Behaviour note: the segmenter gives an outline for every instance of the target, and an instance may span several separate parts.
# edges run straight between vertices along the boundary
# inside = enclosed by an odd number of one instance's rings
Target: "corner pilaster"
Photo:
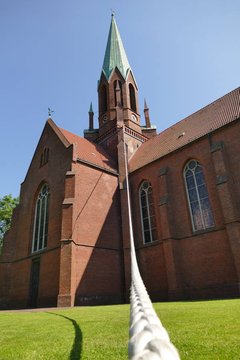
[[[240,223],[239,210],[238,210],[234,194],[234,186],[232,180],[231,173],[228,168],[228,164],[226,156],[225,146],[223,142],[216,142],[211,144],[211,151],[212,159],[214,166],[216,178],[216,185],[219,198],[221,205],[223,215],[229,242],[236,271],[237,276],[238,280],[238,290],[240,294]]]
[[[69,307],[74,306],[75,296],[75,290],[73,280],[74,275],[73,256],[73,244],[72,240],[73,224],[73,209],[75,193],[75,174],[71,171],[66,172],[65,185],[65,198],[62,204],[62,226],[61,237],[60,266],[59,288],[58,303],[57,302],[58,307]]]
[[[181,295],[181,285],[179,277],[177,273],[176,258],[175,251],[176,241],[172,238],[170,217],[169,200],[169,192],[167,179],[169,175],[169,169],[166,167],[162,167],[159,172],[158,182],[160,198],[159,199],[159,204],[160,219],[162,234],[163,249],[166,268],[167,279],[168,285],[168,296],[169,300],[173,300],[178,299]]]
[[[125,301],[128,302],[129,300],[129,292],[131,284],[131,269],[130,246],[130,240],[129,225],[128,208],[128,204],[126,182],[126,170],[124,142],[124,125],[119,129],[118,134],[118,159],[119,181],[119,185],[121,208],[121,212],[122,234],[123,254],[124,268],[125,290]],[[118,121],[122,117],[120,109]]]

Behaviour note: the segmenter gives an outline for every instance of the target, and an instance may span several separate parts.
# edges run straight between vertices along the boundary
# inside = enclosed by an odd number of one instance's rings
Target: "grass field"
[[[0,360],[6,360],[10,359],[19,360],[51,359],[110,360],[127,359],[127,352],[129,309],[129,305],[120,305],[118,306],[88,307],[81,307],[64,310],[49,309],[37,312],[0,312]],[[182,359],[201,359],[207,360],[228,359],[235,360],[240,359],[240,300],[226,300],[222,301],[186,302],[164,303],[155,303],[155,308],[163,323],[170,335],[172,341],[179,350]]]

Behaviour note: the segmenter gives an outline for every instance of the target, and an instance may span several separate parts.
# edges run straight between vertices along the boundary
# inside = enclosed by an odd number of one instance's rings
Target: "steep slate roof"
[[[108,38],[104,59],[102,70],[108,80],[110,77],[113,70],[117,67],[124,79],[125,79],[127,74],[130,67],[124,47],[121,38],[120,34],[118,30],[114,16],[112,14],[112,18]]]
[[[73,158],[89,164],[94,166],[100,167],[107,170],[115,172],[117,171],[117,166],[115,162],[107,152],[100,146],[92,143],[86,139],[81,137],[66,130],[58,127],[60,131],[70,144],[74,144],[73,151]]]
[[[129,165],[129,171],[132,172],[178,149],[227,124],[232,122],[240,117],[240,88],[236,89],[191,115],[165,130],[155,137],[145,143],[144,142],[131,159]]]

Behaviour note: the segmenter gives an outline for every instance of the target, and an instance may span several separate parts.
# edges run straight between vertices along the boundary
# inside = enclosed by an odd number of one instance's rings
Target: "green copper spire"
[[[107,45],[105,53],[103,65],[102,70],[108,80],[113,70],[117,67],[124,79],[125,79],[128,71],[130,67],[125,51],[123,45],[116,23],[116,22],[113,14],[112,18],[109,32]]]

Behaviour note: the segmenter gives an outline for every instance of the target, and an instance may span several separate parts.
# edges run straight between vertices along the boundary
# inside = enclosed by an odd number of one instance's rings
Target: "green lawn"
[[[127,359],[127,352],[129,309],[129,305],[120,305],[118,306],[86,307],[81,307],[65,310],[48,310],[40,312],[0,312],[0,360],[12,359],[17,360],[28,360],[42,359],[47,360],[56,359],[109,360]],[[162,303],[154,304],[156,310],[169,333],[172,341],[179,350],[182,359],[202,359],[206,360],[215,359],[228,359],[235,360],[240,359],[240,300],[226,300],[222,301],[188,302]]]

